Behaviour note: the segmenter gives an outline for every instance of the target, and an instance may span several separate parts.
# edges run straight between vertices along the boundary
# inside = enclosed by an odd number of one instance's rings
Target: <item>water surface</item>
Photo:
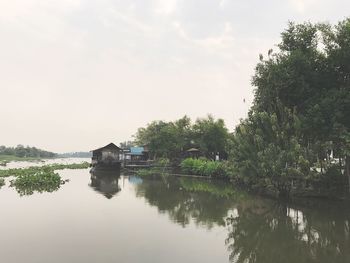
[[[59,171],[63,178],[71,180],[54,193],[35,193],[29,196],[21,196],[12,188],[8,188],[8,184],[0,189],[0,252],[1,262],[11,263],[72,262],[200,262],[322,262],[350,262],[349,210],[343,204],[309,201],[309,204],[289,205],[255,196],[239,191],[220,182],[210,182],[205,180],[181,178],[159,179],[146,180],[133,176],[91,175],[88,169]]]

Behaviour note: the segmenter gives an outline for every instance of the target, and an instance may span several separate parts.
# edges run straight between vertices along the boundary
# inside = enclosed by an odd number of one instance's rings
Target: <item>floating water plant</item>
[[[56,164],[40,166],[37,167],[19,168],[3,170],[0,170],[0,188],[1,186],[1,182],[5,180],[1,177],[7,177],[12,176],[16,178],[11,181],[10,187],[15,187],[18,193],[22,195],[29,195],[35,192],[51,192],[55,191],[59,189],[60,185],[65,183],[67,181],[62,181],[60,175],[54,171],[56,170],[71,169],[84,169],[89,167],[89,163],[85,162],[80,164]]]
[[[84,169],[89,167],[89,163],[87,162],[83,162],[85,163],[75,164],[55,164],[40,166],[34,166],[26,168],[17,168],[2,170],[0,170],[0,177],[18,176],[23,175],[27,175],[34,174],[41,171],[51,171],[67,169]]]
[[[0,189],[4,184],[5,186],[5,180],[2,178],[0,178]]]
[[[17,192],[21,195],[30,195],[34,193],[34,191],[40,192],[52,192],[58,190],[61,184],[61,177],[56,173],[52,171],[40,171],[34,174],[24,175],[19,175],[16,179],[12,180],[10,186],[16,188]]]

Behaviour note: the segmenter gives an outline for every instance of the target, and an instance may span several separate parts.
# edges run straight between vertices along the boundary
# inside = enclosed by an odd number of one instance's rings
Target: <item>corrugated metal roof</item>
[[[105,146],[91,151],[91,152],[95,152],[102,151],[104,149],[111,149],[116,151],[120,151],[122,149],[120,148],[113,143],[111,143]]]
[[[144,150],[144,147],[130,147],[130,154],[133,155],[142,155]]]

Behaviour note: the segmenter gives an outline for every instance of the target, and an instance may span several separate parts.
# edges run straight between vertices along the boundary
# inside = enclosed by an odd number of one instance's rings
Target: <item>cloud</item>
[[[128,30],[132,30],[135,29],[144,33],[151,33],[152,31],[152,27],[134,17],[130,14],[127,14],[116,9],[114,8],[110,8],[108,13],[106,17],[102,18],[105,19],[105,23],[110,24],[108,25],[115,24],[112,22],[119,21],[125,24],[129,27]],[[109,22],[106,21],[109,20]]]
[[[178,2],[178,0],[156,0],[155,3],[155,13],[162,15],[168,15],[174,12],[176,9]]]
[[[317,4],[316,0],[289,0],[290,3],[297,12],[302,14],[309,10],[316,2]]]
[[[219,34],[205,37],[201,38],[196,38],[191,36],[187,33],[185,29],[179,21],[173,21],[172,25],[176,32],[179,37],[188,44],[193,45],[195,49],[200,48],[210,53],[213,53],[222,57],[231,58],[232,52],[235,45],[235,39],[232,34],[232,26],[230,22],[226,22],[223,26],[221,31]]]

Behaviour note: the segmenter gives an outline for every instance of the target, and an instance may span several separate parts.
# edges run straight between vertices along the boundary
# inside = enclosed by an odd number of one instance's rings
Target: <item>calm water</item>
[[[143,179],[132,176],[91,175],[88,170],[64,170],[59,172],[63,178],[71,180],[54,193],[35,193],[29,196],[21,196],[6,184],[0,191],[0,252],[1,262],[7,263],[76,262],[212,262],[260,262],[264,263],[295,262],[350,262],[350,213],[348,207],[339,203],[311,202],[306,205],[287,205],[238,191],[221,183],[195,179]]]

